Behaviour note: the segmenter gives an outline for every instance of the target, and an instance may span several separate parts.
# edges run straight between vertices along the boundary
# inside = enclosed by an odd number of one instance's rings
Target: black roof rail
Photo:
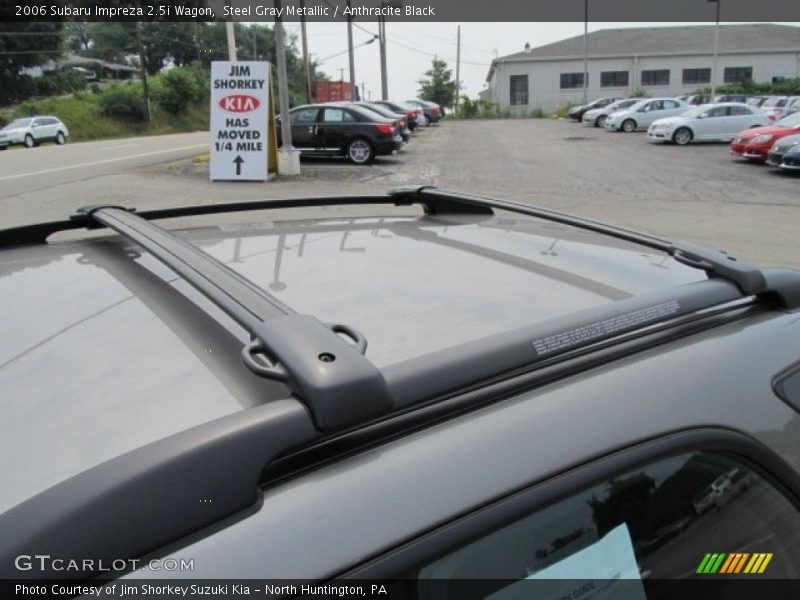
[[[109,227],[148,251],[202,293],[251,334],[253,341],[242,349],[242,357],[247,367],[257,375],[286,383],[307,407],[320,430],[336,429],[364,421],[389,411],[394,403],[381,373],[364,355],[367,344],[365,337],[351,327],[341,324],[325,325],[312,316],[298,314],[279,300],[198,248],[178,238],[127,210],[116,206],[89,206],[78,210],[95,226]],[[284,315],[273,316],[276,308]]]

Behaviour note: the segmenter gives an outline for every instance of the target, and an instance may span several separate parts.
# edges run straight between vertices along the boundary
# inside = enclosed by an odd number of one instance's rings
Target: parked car
[[[605,128],[609,130],[617,130],[627,132],[632,132],[638,129],[647,129],[655,120],[680,114],[686,111],[689,107],[686,103],[670,98],[648,98],[640,100],[631,106],[608,115],[605,122]]]
[[[686,145],[693,141],[731,141],[744,129],[768,125],[770,121],[765,114],[757,108],[737,101],[693,107],[680,115],[656,120],[649,126],[647,134],[649,139],[663,142],[670,141],[680,145]]]
[[[699,105],[708,104],[713,102],[713,97],[709,94],[697,94],[689,96],[686,102],[690,105]]]
[[[747,103],[753,106],[761,107],[763,103],[767,100],[769,96],[754,96],[747,99]]]
[[[796,112],[770,125],[741,131],[731,144],[730,149],[731,154],[753,161],[766,161],[769,150],[777,140],[793,134],[800,133],[800,112]]]
[[[59,145],[65,144],[69,138],[69,131],[65,124],[56,117],[52,116],[32,116],[34,117],[19,118],[12,121],[0,130],[0,148],[5,148],[12,145],[23,145],[29,149],[47,141],[52,141]]]
[[[777,166],[785,171],[798,172],[800,171],[800,144],[795,144],[784,154],[781,163]]]
[[[783,162],[785,155],[796,146],[800,143],[800,133],[798,133],[780,138],[772,144],[767,156],[766,163],[775,167],[780,167]]]
[[[406,101],[407,104],[418,106],[422,108],[423,110],[425,125],[427,126],[433,123],[439,122],[444,117],[444,111],[439,104],[429,101],[416,99],[412,100]]]
[[[740,258],[690,243],[665,239],[522,204],[415,185],[385,194],[269,200],[136,210],[95,203],[59,220],[0,230],[0,361],[0,458],[0,579],[38,596],[116,596],[176,597],[196,583],[196,595],[243,597],[256,593],[204,583],[247,579],[308,585],[302,596],[416,599],[601,597],[630,599],[730,598],[730,581],[696,574],[707,552],[771,552],[767,578],[794,579],[800,559],[800,432],[800,271],[760,268]],[[693,502],[706,486],[735,469],[752,476],[751,492],[733,496],[712,526],[698,526]],[[331,208],[357,204],[364,217],[345,217]],[[173,229],[186,217],[204,219],[204,227]],[[702,594],[685,593],[691,580],[702,580]],[[269,591],[268,597],[296,597],[297,591]],[[556,238],[559,252],[541,254]]]
[[[714,102],[715,104],[731,102],[740,103],[745,103],[749,100],[749,96],[745,95],[729,94],[727,95],[719,95],[714,97]]]
[[[409,124],[409,128],[413,131],[418,127],[424,124],[424,120],[420,122],[416,107],[411,106],[401,103],[390,101],[376,100],[369,103],[386,108],[396,113],[405,115]]]
[[[356,106],[334,106],[323,104],[299,106],[290,112],[293,145],[305,155],[343,156],[356,164],[369,164],[376,156],[390,154],[401,148],[403,142],[396,129],[396,119],[384,118],[376,113],[362,109]],[[279,144],[281,141],[281,130],[282,124],[279,117],[276,121]]]
[[[357,101],[348,103],[376,113],[384,118],[395,119],[397,122],[398,128],[397,132],[402,138],[404,142],[409,143],[412,133],[408,126],[408,118],[406,113],[396,113],[383,106],[374,104],[364,101]]]
[[[781,119],[784,115],[788,105],[792,98],[788,96],[770,96],[762,103],[760,107],[769,117],[771,121],[776,121]]]
[[[592,101],[587,104],[571,107],[568,111],[568,117],[574,121],[581,122],[585,112],[597,108],[602,108],[620,99],[616,97],[603,97]]]
[[[620,99],[604,107],[596,108],[587,111],[583,113],[583,123],[585,126],[598,127],[603,127],[608,115],[619,110],[625,109],[640,101],[637,99]]]

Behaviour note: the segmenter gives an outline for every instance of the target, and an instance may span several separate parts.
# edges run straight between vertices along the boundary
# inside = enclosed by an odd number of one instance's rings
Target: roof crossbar
[[[393,406],[392,398],[381,373],[364,355],[367,344],[365,337],[351,327],[341,324],[325,325],[312,316],[298,314],[279,300],[201,250],[123,208],[114,206],[89,206],[79,210],[94,223],[111,228],[148,251],[198,290],[250,333],[253,341],[242,349],[242,357],[247,367],[257,375],[286,383],[307,407],[320,430],[338,429],[384,414]],[[273,317],[276,309],[284,314]]]

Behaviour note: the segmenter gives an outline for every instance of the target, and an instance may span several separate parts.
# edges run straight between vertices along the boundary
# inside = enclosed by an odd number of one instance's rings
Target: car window
[[[317,108],[309,108],[296,111],[291,113],[291,124],[298,124],[311,123],[316,121],[318,113],[319,112]]]
[[[664,100],[663,103],[664,108],[668,109],[672,109],[677,108],[680,106],[678,102],[671,100]]]
[[[728,108],[730,109],[729,114],[733,116],[741,116],[750,115],[754,112],[748,108],[744,106],[732,106]]]
[[[684,453],[619,475],[472,540],[434,560],[418,565],[404,576],[417,581],[416,598],[428,598],[426,583],[432,580],[482,579],[484,584],[493,579],[497,584],[481,587],[480,597],[519,597],[512,590],[517,581],[526,579],[571,580],[602,579],[641,579],[642,598],[660,598],[665,596],[648,594],[648,580],[693,578],[709,573],[767,572],[769,577],[794,578],[800,576],[800,514],[794,504],[757,473],[726,454],[704,453]]]
[[[728,107],[723,106],[719,107],[715,107],[708,110],[704,113],[707,117],[712,118],[722,117],[727,116],[728,112]]]
[[[325,108],[323,112],[323,121],[327,123],[338,123],[344,121],[344,117],[345,111],[340,108]]]

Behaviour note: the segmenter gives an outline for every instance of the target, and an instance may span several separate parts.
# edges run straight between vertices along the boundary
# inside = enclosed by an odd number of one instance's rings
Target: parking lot
[[[383,192],[397,185],[424,184],[527,202],[678,239],[687,239],[729,251],[764,265],[800,266],[800,237],[797,232],[800,221],[800,179],[761,165],[747,163],[729,156],[727,144],[699,143],[683,147],[650,143],[643,132],[629,134],[608,132],[564,120],[451,120],[419,132],[399,155],[377,158],[372,166],[358,166],[334,159],[304,159],[300,178],[287,178],[267,183],[209,183],[206,163],[183,158],[175,162],[155,153],[150,164],[113,162],[106,169],[84,172],[59,171],[60,186],[43,186],[42,176],[16,177],[0,189],[0,220],[3,226],[63,217],[81,205],[100,202],[118,202],[129,206],[146,207],[312,195]],[[60,148],[44,147],[0,154],[0,179],[9,175],[4,164],[9,156],[69,153],[84,144],[69,144]],[[147,148],[136,148],[139,155],[147,153]]]

